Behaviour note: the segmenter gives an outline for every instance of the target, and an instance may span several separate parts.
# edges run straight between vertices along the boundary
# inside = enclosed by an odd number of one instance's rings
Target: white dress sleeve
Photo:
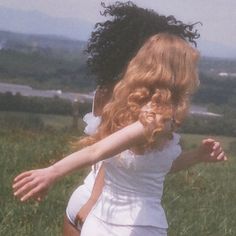
[[[177,159],[181,153],[182,151],[182,149],[180,143],[181,136],[179,134],[175,133],[173,133],[173,139],[171,140],[171,144],[170,146],[173,153],[172,158],[173,161]]]
[[[83,118],[83,120],[86,124],[86,126],[84,130],[84,133],[88,135],[92,135],[95,134],[101,122],[101,117],[99,116],[94,116],[93,112],[89,112],[91,113],[87,113]],[[92,172],[90,172],[88,176],[85,178],[84,183],[91,188],[91,186],[93,186],[94,181],[101,165],[101,162],[98,163],[92,166]]]

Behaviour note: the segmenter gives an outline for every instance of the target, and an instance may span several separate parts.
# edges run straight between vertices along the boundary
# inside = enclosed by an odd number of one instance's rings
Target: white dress
[[[76,226],[79,229],[81,229],[81,225],[79,223],[75,225],[75,221],[77,213],[79,212],[81,208],[87,201],[91,195],[96,176],[97,172],[98,174],[99,166],[95,169],[93,166],[92,169],[88,175],[85,179],[83,184],[77,187],[73,192],[71,196],[67,205],[66,212],[67,217],[72,224]],[[93,113],[89,113],[85,115],[83,119],[87,125],[85,128],[84,132],[89,135],[90,135],[96,132],[97,128],[100,123],[100,117],[94,117]]]
[[[181,148],[179,144],[180,135],[173,133],[173,139],[168,142],[161,151],[157,150],[147,152],[143,155],[137,155],[132,152],[127,150],[118,155],[104,161],[105,176],[104,180],[105,182],[103,191],[97,203],[87,218],[82,229],[81,236],[141,236],[160,236],[167,235],[167,230],[168,226],[165,214],[161,204],[164,180],[172,165],[172,162],[181,154]]]

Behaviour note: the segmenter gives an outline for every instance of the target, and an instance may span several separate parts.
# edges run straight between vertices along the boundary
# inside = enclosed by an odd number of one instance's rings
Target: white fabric
[[[67,217],[72,224],[75,225],[75,221],[77,213],[79,212],[82,206],[86,203],[89,198],[91,194],[96,177],[96,173],[97,174],[100,167],[100,163],[96,165],[96,171],[94,167],[92,167],[92,169],[88,175],[84,180],[84,184],[78,187],[72,194],[67,205],[66,212]],[[91,135],[95,133],[100,123],[100,117],[94,117],[93,113],[89,113],[85,115],[83,119],[86,123],[87,124],[84,131],[86,134]],[[76,225],[77,229],[81,229],[81,225]]]
[[[83,119],[86,123],[86,126],[84,130],[84,133],[88,135],[92,135],[96,133],[97,129],[101,122],[101,117],[95,116],[94,117],[93,113],[87,113],[83,118]],[[96,164],[96,169],[93,165],[91,171],[85,179],[84,182],[85,185],[91,192],[92,190],[96,176],[100,167],[101,163],[97,163],[99,164]]]
[[[147,152],[143,155],[136,155],[132,152],[128,150],[124,151],[119,155],[111,158],[104,161],[105,171],[105,185],[102,194],[91,214],[108,224],[121,225],[151,226],[155,228],[167,228],[168,226],[164,211],[161,205],[161,201],[163,189],[163,184],[165,176],[169,171],[174,160],[180,155],[181,150],[179,143],[180,136],[174,132],[172,141],[169,141],[161,151],[156,150],[151,152]],[[73,225],[77,213],[90,196],[96,176],[95,172],[91,171],[84,181],[84,185],[76,190],[72,195],[69,201],[66,212],[69,219]],[[97,127],[101,120],[89,113],[83,119],[88,123],[84,131],[88,134],[96,133]],[[88,233],[87,235],[92,235]]]
[[[83,117],[83,121],[87,124],[84,130],[84,133],[88,135],[92,135],[92,134],[96,133],[96,131],[101,122],[101,117],[97,116],[94,116],[93,113],[88,113]]]
[[[166,174],[168,173],[174,160],[181,154],[181,148],[179,144],[180,135],[174,134],[172,140],[167,143],[161,151],[157,150],[151,152],[147,152],[143,155],[135,155],[132,151],[127,150],[116,156],[104,161],[105,173],[105,183],[102,194],[93,211],[94,215],[104,221],[113,224],[126,225],[153,226],[163,228],[167,228],[168,226],[164,211],[161,205],[161,201],[163,190],[163,185]]]
[[[168,230],[150,226],[138,226],[120,225],[110,224],[99,219],[92,214],[90,214],[87,218],[84,224],[82,229],[81,236],[167,236],[167,231]]]
[[[87,201],[91,195],[91,191],[84,185],[81,185],[73,192],[70,198],[66,209],[66,213],[67,217],[71,223],[81,230],[82,227],[81,226],[79,223],[79,221],[77,225],[75,225],[76,214],[77,215],[81,208]]]

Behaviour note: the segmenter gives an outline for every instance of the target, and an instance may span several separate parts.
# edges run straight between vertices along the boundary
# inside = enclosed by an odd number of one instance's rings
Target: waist
[[[103,196],[105,197],[117,199],[127,201],[125,200],[132,201],[148,201],[160,203],[162,198],[163,188],[161,187],[152,191],[152,188],[144,188],[146,187],[140,188],[135,188],[135,186],[130,185],[132,186],[112,185],[105,185],[103,189]]]
[[[110,189],[105,187],[92,213],[97,217],[109,223],[121,225],[131,225],[154,226],[164,228],[168,227],[165,214],[163,209],[161,205],[161,199],[157,197],[149,196],[142,196],[135,194],[120,192],[115,192]]]

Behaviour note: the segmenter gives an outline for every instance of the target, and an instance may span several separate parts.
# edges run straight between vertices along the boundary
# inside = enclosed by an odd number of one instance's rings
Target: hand
[[[214,140],[214,139],[209,138],[207,139],[202,140],[202,142],[199,148],[198,149],[198,154],[197,158],[202,162],[215,162],[226,161],[227,159],[227,157],[224,152],[222,148],[220,143]]]
[[[21,201],[25,201],[31,198],[37,200],[37,201],[41,201],[46,194],[49,188],[56,180],[56,176],[54,168],[51,165],[50,167],[41,169],[33,170],[25,172],[22,173],[15,178],[13,184],[12,188],[13,186],[14,195],[19,198],[20,198]]]
[[[76,216],[75,222],[76,220],[76,226],[79,222],[80,226],[82,226],[91,210],[93,207],[95,203],[95,202],[89,199],[82,207]]]

